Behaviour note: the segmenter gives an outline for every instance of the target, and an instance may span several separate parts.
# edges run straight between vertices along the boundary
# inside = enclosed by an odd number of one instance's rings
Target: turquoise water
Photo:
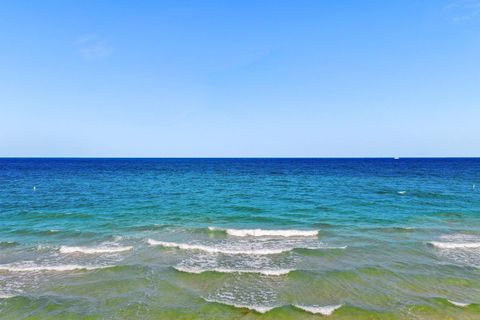
[[[0,159],[0,319],[315,319],[325,317],[332,319],[480,319],[480,159]]]

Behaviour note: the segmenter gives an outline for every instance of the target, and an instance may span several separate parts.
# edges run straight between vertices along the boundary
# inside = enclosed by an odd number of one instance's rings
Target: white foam
[[[11,272],[27,272],[50,271],[56,271],[60,272],[64,271],[85,270],[90,270],[106,268],[113,267],[111,266],[92,266],[70,265],[44,266],[18,265],[0,265],[0,270],[3,270]]]
[[[39,244],[38,246],[37,244],[36,250],[39,251],[46,251],[50,249],[51,249],[51,247],[47,245]]]
[[[17,295],[9,294],[4,294],[0,293],[0,299],[6,299],[11,298],[16,296]]]
[[[262,314],[267,312],[277,307],[278,306],[270,306],[250,305],[238,304],[229,302],[212,299],[203,298],[205,301],[213,303],[217,303],[235,307],[236,308],[244,308],[255,311]]]
[[[197,250],[206,252],[211,253],[235,254],[252,255],[265,255],[278,254],[290,251],[294,249],[292,248],[264,249],[232,249],[209,246],[197,244],[188,244],[171,242],[159,241],[151,239],[147,239],[147,243],[154,246],[157,245],[165,247],[177,248],[185,250]]]
[[[480,242],[443,242],[433,241],[428,243],[431,244],[431,245],[441,249],[473,249],[480,248]]]
[[[116,253],[130,250],[133,248],[130,246],[108,246],[86,247],[79,247],[61,246],[59,250],[60,250],[61,253],[79,253],[90,254],[111,253]]]
[[[225,231],[229,235],[240,237],[248,237],[246,236],[261,237],[269,236],[278,237],[313,237],[318,235],[318,230],[275,230],[253,229],[223,229],[215,227],[208,227],[208,229],[212,231],[221,230]]]
[[[402,195],[406,194],[406,191],[398,191],[398,194]]]
[[[285,275],[295,270],[291,269],[260,269],[256,270],[250,269],[240,269],[218,268],[205,269],[197,268],[190,268],[186,267],[174,266],[174,269],[178,270],[178,271],[187,273],[200,274],[206,272],[230,273],[249,273],[260,274],[268,276],[278,276]]]
[[[335,310],[336,310],[343,306],[341,305],[322,306],[312,305],[299,305],[295,304],[294,306],[310,313],[317,314],[321,314],[327,316],[331,315]]]
[[[450,303],[456,306],[461,307],[465,307],[470,305],[470,303],[466,303],[458,302],[450,300],[446,300]]]

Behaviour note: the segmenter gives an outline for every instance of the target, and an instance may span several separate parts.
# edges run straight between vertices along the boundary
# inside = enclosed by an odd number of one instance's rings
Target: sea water
[[[332,319],[480,319],[480,187],[480,159],[390,159],[0,159],[0,319],[315,319],[325,317]]]

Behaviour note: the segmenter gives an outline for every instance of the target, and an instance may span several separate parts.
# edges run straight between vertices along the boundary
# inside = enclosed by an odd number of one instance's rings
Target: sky
[[[320,0],[190,1],[116,1],[96,0],[20,1],[6,0],[0,6],[0,157],[379,157],[480,156],[480,0],[324,1]]]

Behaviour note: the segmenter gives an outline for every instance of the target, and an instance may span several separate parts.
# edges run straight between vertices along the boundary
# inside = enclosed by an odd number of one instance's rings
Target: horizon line
[[[399,156],[0,156],[0,159],[392,159],[396,160],[403,159],[478,159],[480,156],[403,156],[405,157]]]

